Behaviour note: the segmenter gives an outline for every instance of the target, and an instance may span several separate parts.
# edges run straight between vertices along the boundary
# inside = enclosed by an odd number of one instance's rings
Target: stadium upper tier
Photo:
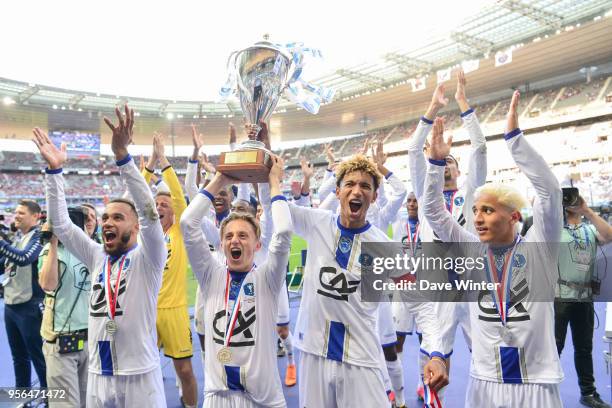
[[[473,104],[484,104],[476,96],[487,97],[514,87],[522,89],[541,80],[609,62],[612,58],[612,20],[609,16],[612,5],[611,0],[538,0],[527,2],[504,0],[483,9],[479,14],[468,19],[442,37],[430,38],[423,43],[399,52],[390,52],[371,63],[340,70],[316,81],[338,90],[335,101],[322,107],[318,115],[312,115],[282,102],[270,122],[274,140],[293,141],[357,134],[363,131],[363,123],[376,128],[396,125],[416,116],[423,111],[437,80],[437,71],[453,68],[466,60],[478,61],[478,69],[467,74],[470,95]],[[29,130],[36,125],[48,129],[70,129],[101,132],[103,143],[108,143],[109,133],[100,119],[117,105],[129,102],[139,115],[134,140],[139,144],[148,144],[153,130],[173,134],[176,145],[190,144],[189,123],[199,124],[211,145],[225,143],[228,122],[241,123],[242,117],[238,103],[234,101],[224,105],[207,102],[167,101],[108,95],[54,88],[0,78],[0,95],[11,105],[0,107],[0,135],[7,134],[28,138]],[[426,87],[421,90],[413,89],[410,79],[419,80]],[[506,54],[505,64],[498,66],[497,50]],[[455,82],[453,75],[447,82],[448,88],[454,88]]]

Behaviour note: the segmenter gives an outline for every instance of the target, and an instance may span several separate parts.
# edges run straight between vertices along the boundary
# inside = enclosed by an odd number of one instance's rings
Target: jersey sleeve
[[[318,195],[321,202],[323,202],[335,189],[336,184],[336,180],[334,172],[330,170],[326,170],[325,178],[319,187],[318,191]]]
[[[328,211],[324,210],[307,207],[301,207],[289,202],[288,205],[295,233],[307,239],[315,229],[320,226],[328,223],[333,214]]]
[[[471,108],[461,114],[462,120],[470,138],[471,146],[471,150],[468,173],[465,187],[465,203],[463,207],[463,215],[466,221],[466,225],[471,228],[473,224],[473,214],[472,210],[474,193],[477,188],[485,184],[487,175],[487,159],[486,140],[479,123],[475,111]]]
[[[441,327],[438,319],[443,317],[436,315],[433,307],[433,303],[429,302],[409,302],[407,303],[409,311],[414,314],[417,325],[423,336],[421,347],[421,351],[428,355],[430,358],[435,356],[445,358],[443,351],[443,347],[441,335]]]
[[[152,268],[152,272],[162,272],[166,262],[167,252],[163,231],[156,208],[155,202],[150,189],[145,180],[137,169],[131,156],[129,155],[116,163],[120,171],[120,176],[132,198],[137,211],[141,238],[139,241],[143,248],[144,258]]]
[[[198,192],[197,182],[198,160],[193,160],[189,159],[188,161],[185,180],[185,191],[191,201]]]
[[[423,150],[427,136],[432,127],[433,122],[423,117],[422,116],[412,136],[408,141],[408,165],[410,173],[411,182],[413,191],[417,200],[420,200],[423,194],[425,181],[426,169],[426,160]]]
[[[339,201],[336,196],[335,194],[329,194],[325,199],[325,200],[320,203],[318,208],[322,210],[332,211],[330,212],[334,213],[336,212],[339,205]]]
[[[173,208],[176,219],[180,219],[181,215],[186,210],[187,204],[180,182],[172,166],[169,166],[162,170],[162,177],[163,181],[167,184],[170,192],[172,203]]]
[[[273,215],[271,209],[271,205],[270,188],[268,183],[258,183],[258,189],[260,202],[262,206],[263,212],[260,219],[261,237],[262,249],[267,251],[270,244],[273,232]]]
[[[387,202],[383,208],[382,206],[379,214],[380,228],[385,232],[388,226],[388,225],[394,221],[405,199],[407,192],[404,183],[396,176],[392,172],[386,177],[391,187],[391,193]]]
[[[208,191],[202,190],[192,200],[180,219],[180,225],[190,264],[200,286],[203,291],[207,288],[214,270],[222,266],[210,251],[209,244],[202,231],[201,223],[208,212],[214,198]]]
[[[270,242],[268,250],[268,256],[266,264],[266,278],[269,286],[274,294],[278,292],[284,283],[289,255],[293,228],[292,223],[292,219],[286,198],[282,194],[272,198],[271,212],[274,220],[274,233]]]

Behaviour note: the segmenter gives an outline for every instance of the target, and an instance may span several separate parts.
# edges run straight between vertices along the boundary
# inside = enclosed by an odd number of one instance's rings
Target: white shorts
[[[465,403],[466,407],[509,408],[538,407],[563,407],[558,384],[511,384],[488,381],[477,379],[470,377],[468,384]]]
[[[378,314],[377,327],[380,340],[380,344],[384,347],[391,346],[397,344],[397,337],[395,329],[393,322],[393,317],[391,309],[391,302],[380,302],[378,310]]]
[[[441,328],[442,352],[447,358],[452,354],[456,335],[457,327],[460,326],[463,332],[464,337],[469,349],[471,350],[471,340],[470,325],[469,304],[466,302],[436,302],[434,305],[434,310],[439,319]]]
[[[89,373],[87,387],[87,408],[117,408],[146,407],[162,408],[167,406],[165,396],[161,367],[157,367],[154,371],[142,374],[107,376]]]
[[[392,309],[393,319],[395,330],[397,335],[412,335],[415,330],[417,334],[421,334],[416,324],[415,314],[409,312],[409,309],[406,303],[402,302],[392,302]]]
[[[308,408],[321,407],[329,408],[342,407],[386,407],[390,405],[384,386],[380,368],[363,367],[340,362],[313,355],[305,352],[301,352],[298,364],[299,392],[299,406]]]
[[[258,404],[249,397],[245,392],[239,391],[221,391],[223,392],[206,393],[204,399],[203,407],[210,408],[267,408],[263,405]]]
[[[287,288],[285,284],[283,284],[279,292],[278,307],[277,322],[277,326],[288,326],[290,322],[290,318],[289,303]]]
[[[203,336],[205,333],[204,327],[204,323],[205,309],[204,311],[205,301],[198,283],[196,290],[194,312],[195,328],[197,333]]]

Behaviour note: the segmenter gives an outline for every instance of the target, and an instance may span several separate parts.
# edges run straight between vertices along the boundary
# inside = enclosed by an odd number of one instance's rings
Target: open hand
[[[516,89],[513,94],[509,109],[507,116],[507,120],[506,133],[508,133],[519,127],[518,118],[518,106],[520,99],[520,92]]]
[[[439,84],[434,91],[431,102],[432,105],[439,109],[447,105],[449,102],[448,98],[445,97],[445,88],[444,84]]]
[[[452,142],[452,135],[449,135],[445,143],[443,136],[444,130],[444,119],[440,117],[436,117],[434,123],[432,133],[431,144],[429,150],[430,158],[434,160],[444,160],[450,153]]]
[[[67,160],[66,144],[62,142],[60,149],[56,147],[45,132],[37,127],[33,129],[34,136],[33,141],[38,148],[41,154],[47,163],[49,169],[60,169]]]
[[[302,173],[304,178],[307,179],[311,179],[314,174],[314,169],[312,163],[309,163],[304,157],[300,157],[300,164]]]
[[[114,109],[119,122],[117,126],[112,123],[110,119],[105,116],[104,119],[105,122],[112,132],[111,147],[117,161],[121,160],[128,155],[127,146],[132,143],[133,137],[134,111],[125,104],[125,120],[119,108]]]

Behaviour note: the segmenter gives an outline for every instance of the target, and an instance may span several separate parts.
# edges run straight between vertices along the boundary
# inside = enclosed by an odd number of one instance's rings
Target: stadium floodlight
[[[15,103],[15,102],[11,97],[7,96],[6,95],[3,99],[4,106],[5,105],[11,105]]]
[[[58,109],[58,106],[55,104],[53,104],[52,107],[54,109]]]
[[[166,114],[166,118],[169,120],[173,120],[175,116],[174,115],[174,114],[170,112]]]

